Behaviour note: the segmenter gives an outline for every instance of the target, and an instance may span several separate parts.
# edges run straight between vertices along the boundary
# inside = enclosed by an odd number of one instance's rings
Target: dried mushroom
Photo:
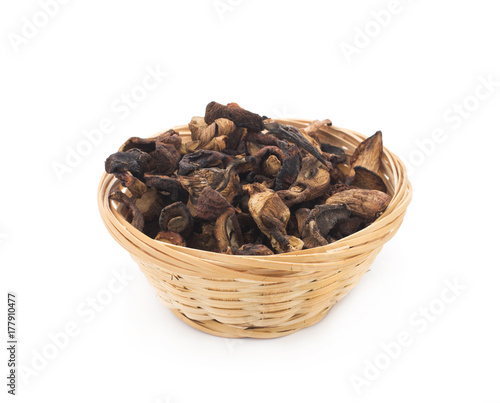
[[[154,239],[165,243],[181,246],[186,246],[186,243],[182,236],[179,233],[170,231],[160,231]]]
[[[193,172],[197,170],[202,168],[215,167],[223,167],[224,165],[229,163],[232,159],[231,157],[216,151],[206,150],[200,150],[186,155],[180,160],[179,165],[178,175],[188,175]]]
[[[303,224],[302,231],[305,248],[312,248],[320,246],[324,246],[330,243],[326,238],[330,231],[341,221],[346,219],[350,216],[350,212],[345,205],[319,205],[309,212],[309,213]]]
[[[387,187],[384,182],[382,178],[377,174],[363,167],[359,166],[354,168],[355,174],[353,181],[352,180],[351,185],[364,189],[377,190],[383,192],[387,192]]]
[[[303,246],[302,240],[286,234],[286,228],[290,215],[290,211],[278,195],[261,184],[244,185],[244,190],[250,194],[250,198],[248,203],[250,212],[256,223],[260,229],[270,240],[273,247],[280,253],[301,250]]]
[[[219,252],[231,254],[231,248],[239,248],[243,243],[243,238],[234,209],[230,208],[216,219],[214,234],[218,244]]]
[[[260,132],[264,129],[262,117],[254,113],[248,111],[240,107],[236,104],[229,104],[226,106],[215,102],[211,102],[206,106],[205,119],[206,123],[210,125],[218,119],[223,118],[230,120],[238,127],[243,127],[256,132]]]
[[[350,158],[342,148],[324,142],[325,135],[335,132],[324,128],[333,124],[329,119],[317,120],[301,127],[286,125],[243,109],[237,103],[221,104],[212,101],[206,108],[204,117],[194,116],[189,124],[190,139],[184,141],[179,133],[172,129],[152,138],[132,137],[121,146],[118,152],[109,156],[105,163],[106,172],[115,176],[124,189],[110,195],[109,199],[124,205],[119,210],[127,221],[148,236],[160,242],[212,252],[248,256],[263,256],[323,246],[353,234],[369,225],[385,211],[390,201],[387,185],[381,175],[383,145],[380,131],[360,144]]]
[[[196,216],[201,219],[208,220],[216,220],[219,216],[232,207],[224,197],[217,191],[213,189],[209,186],[206,186],[200,194],[196,206]]]
[[[144,216],[131,198],[122,192],[118,191],[113,193],[108,197],[112,200],[123,204],[131,210],[132,218],[131,223],[133,227],[134,227],[140,231],[143,231],[145,224]]]
[[[325,201],[327,205],[345,205],[353,214],[372,221],[376,216],[376,215],[385,210],[389,203],[390,199],[388,194],[376,190],[352,189],[335,194]]]
[[[159,218],[160,228],[164,231],[176,232],[187,238],[191,233],[193,225],[193,220],[190,212],[188,208],[181,202],[177,202],[163,208]]]

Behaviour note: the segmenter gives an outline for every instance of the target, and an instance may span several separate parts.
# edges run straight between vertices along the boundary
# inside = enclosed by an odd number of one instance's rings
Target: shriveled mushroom
[[[379,131],[372,136],[360,143],[351,157],[350,166],[351,169],[346,182],[349,185],[353,183],[356,174],[355,169],[357,167],[362,167],[377,174],[379,172],[383,151],[383,146],[382,133]]]
[[[184,176],[188,175],[198,169],[212,167],[222,167],[228,164],[233,159],[225,154],[216,151],[204,150],[200,150],[187,155],[186,155],[180,160],[179,165],[178,175]]]
[[[134,197],[140,198],[147,191],[147,187],[144,183],[134,176],[128,171],[118,172],[114,174],[116,178],[120,180],[123,186],[127,188],[131,192]]]
[[[155,188],[166,193],[172,202],[179,202],[187,203],[189,198],[189,194],[182,186],[179,179],[174,178],[167,176],[159,175],[145,174],[145,182],[147,186]]]
[[[287,206],[290,206],[317,198],[326,192],[330,186],[330,173],[316,158],[309,156],[303,160],[301,169],[295,182],[288,190],[284,190],[277,192]]]
[[[326,166],[328,166],[326,161],[321,154],[318,148],[314,147],[308,139],[304,137],[300,130],[293,126],[283,125],[277,122],[273,122],[271,123],[266,123],[265,127],[268,132],[276,136],[280,139],[283,139],[297,145],[298,146],[306,151],[317,159]]]
[[[239,177],[234,171],[215,168],[206,168],[204,169],[200,169],[187,176],[179,176],[180,183],[190,193],[190,200],[194,207],[197,205],[198,198],[205,187],[208,186],[220,192],[230,204],[238,192]]]
[[[207,220],[214,220],[221,216],[226,210],[233,208],[224,197],[217,191],[213,189],[209,186],[206,186],[199,195],[196,206],[196,217]]]
[[[250,212],[256,223],[260,229],[270,240],[273,247],[279,252],[288,252],[302,249],[304,243],[300,239],[286,234],[286,227],[290,216],[290,212],[288,208],[277,194],[263,185],[256,182],[256,184],[244,186],[244,190],[251,195],[248,204]]]
[[[194,117],[193,117],[188,125],[189,129],[191,133],[191,138],[193,142],[201,140],[200,139],[201,134],[208,126],[208,125],[203,117],[196,116]]]
[[[312,248],[329,244],[329,242],[326,238],[328,234],[334,227],[339,222],[346,219],[350,216],[350,212],[345,205],[319,205],[312,209],[304,222],[302,230],[304,245],[305,248]]]
[[[368,220],[373,220],[376,216],[378,214],[386,209],[390,200],[390,196],[387,194],[376,190],[356,189],[352,189],[335,194],[326,200],[326,204],[333,205],[344,205],[354,214]]]
[[[166,243],[181,246],[186,246],[186,243],[182,236],[179,233],[171,231],[160,231],[155,238],[157,240]]]
[[[206,123],[210,125],[218,119],[223,118],[230,120],[238,127],[243,127],[253,131],[259,132],[264,129],[262,117],[254,113],[248,111],[240,107],[236,104],[223,105],[216,102],[211,102],[206,106],[205,119]]]
[[[281,149],[275,146],[266,146],[259,150],[254,156],[256,160],[257,169],[256,172],[257,174],[261,174],[267,177],[276,177],[279,173],[282,167],[282,163],[285,159],[285,155]]]
[[[160,215],[159,220],[160,227],[162,231],[167,231],[176,232],[180,234],[185,238],[189,237],[191,233],[193,225],[193,222],[191,214],[189,210],[185,204],[181,202],[177,202],[165,207],[162,211]]]
[[[132,220],[131,222],[132,226],[142,232],[144,228],[145,224],[144,216],[131,198],[121,191],[117,191],[109,195],[109,199],[123,204],[128,207],[131,212],[132,216]]]
[[[219,252],[224,253],[231,253],[231,248],[239,248],[243,243],[243,238],[234,209],[230,208],[225,211],[216,221],[215,228],[215,237],[217,240]]]
[[[275,187],[275,191],[286,190],[296,181],[302,166],[302,157],[299,150],[297,146],[294,145],[287,150],[287,156],[283,162],[282,167],[279,173],[276,178]]]
[[[156,219],[159,215],[164,205],[163,199],[156,188],[150,188],[139,198],[135,199],[135,204],[140,211],[143,215],[146,222]]]
[[[147,153],[138,149],[131,149],[124,152],[118,152],[111,155],[105,160],[105,169],[107,173],[114,174],[126,172],[130,172],[134,176],[141,180],[145,172],[150,172],[156,168],[153,158]]]
[[[298,230],[301,237],[303,237],[303,232],[304,224],[311,210],[307,208],[301,208],[296,211],[295,214],[296,217]]]

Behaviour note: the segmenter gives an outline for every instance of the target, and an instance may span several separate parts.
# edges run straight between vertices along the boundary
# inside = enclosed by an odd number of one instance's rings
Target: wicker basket
[[[104,174],[100,182],[98,193],[99,209],[106,227],[117,242],[127,250],[156,290],[162,302],[172,310],[176,316],[191,326],[210,334],[225,337],[275,338],[287,335],[314,324],[323,318],[334,304],[344,297],[358,282],[367,271],[384,244],[395,235],[402,222],[411,198],[411,188],[405,168],[401,160],[385,148],[381,171],[392,199],[386,211],[370,226],[348,237],[326,246],[296,252],[266,256],[232,256],[161,243],[150,238],[132,227],[108,199],[110,193],[120,188],[120,183],[112,175]],[[333,127],[325,127],[318,133],[321,140],[344,148],[348,155],[352,154],[357,145],[367,137],[352,131]],[[303,120],[277,120],[282,123],[303,127],[311,121]],[[183,138],[190,138],[190,133],[186,125],[175,128]]]

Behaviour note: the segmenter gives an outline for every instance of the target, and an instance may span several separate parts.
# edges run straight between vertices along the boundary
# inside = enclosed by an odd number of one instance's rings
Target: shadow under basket
[[[265,256],[233,256],[172,245],[153,240],[131,226],[108,198],[111,192],[121,189],[119,181],[109,174],[104,174],[100,182],[98,193],[99,210],[106,227],[117,242],[129,252],[158,294],[162,302],[173,311],[176,316],[194,328],[213,335],[232,338],[274,338],[284,336],[317,323],[327,314],[331,307],[346,295],[358,282],[367,271],[384,244],[393,237],[401,225],[411,198],[411,187],[405,167],[399,158],[384,148],[381,174],[392,198],[386,211],[369,227],[329,245],[295,252]],[[319,140],[343,148],[348,155],[352,155],[356,146],[367,137],[350,130],[333,127],[325,127],[318,131]],[[186,142],[190,138],[189,128],[185,125],[174,128]],[[284,124],[305,127],[310,120],[276,120]]]

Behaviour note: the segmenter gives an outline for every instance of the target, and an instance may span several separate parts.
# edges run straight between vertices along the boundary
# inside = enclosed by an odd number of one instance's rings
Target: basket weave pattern
[[[385,148],[381,170],[392,198],[387,210],[370,226],[348,237],[329,245],[301,251],[268,256],[232,256],[166,244],[153,240],[132,227],[108,199],[109,194],[120,188],[120,184],[112,175],[104,174],[99,185],[98,199],[101,215],[107,228],[117,242],[129,252],[158,294],[162,302],[167,306],[182,320],[195,328],[214,335],[225,337],[273,338],[286,335],[316,323],[324,317],[333,305],[345,296],[358,282],[367,271],[384,244],[395,235],[402,222],[411,197],[411,188],[404,165],[399,158]],[[318,133],[321,140],[345,148],[347,154],[351,155],[356,147],[366,137],[350,130],[333,127],[325,127]],[[279,122],[300,127],[306,126],[310,120],[279,120]],[[187,140],[191,135],[186,125],[174,128]]]

